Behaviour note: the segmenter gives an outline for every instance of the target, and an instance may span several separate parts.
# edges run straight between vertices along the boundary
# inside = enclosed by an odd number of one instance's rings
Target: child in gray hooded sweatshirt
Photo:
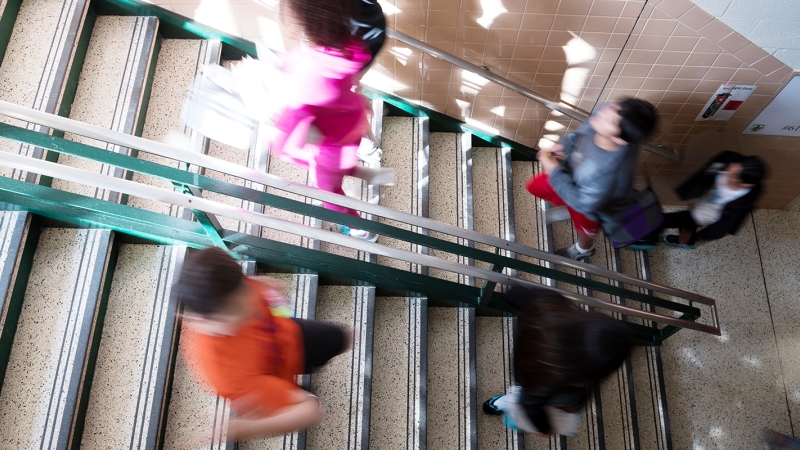
[[[594,241],[600,229],[599,223],[606,218],[613,217],[614,207],[631,192],[639,145],[655,129],[657,118],[655,107],[647,101],[629,98],[620,102],[603,105],[582,125],[575,131],[567,134],[550,150],[539,150],[537,157],[543,172],[526,181],[526,189],[534,195],[558,206],[566,205],[578,236],[578,242],[568,247],[557,250],[556,254],[578,260],[586,260],[595,253]]]

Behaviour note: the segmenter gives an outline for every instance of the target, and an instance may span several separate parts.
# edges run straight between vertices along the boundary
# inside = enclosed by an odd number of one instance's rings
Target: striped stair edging
[[[616,374],[618,384],[620,388],[621,417],[623,422],[624,444],[626,450],[640,450],[640,446],[639,427],[637,418],[636,391],[634,384],[632,359],[629,354]],[[616,272],[623,273],[620,249],[613,248],[611,242],[606,238],[604,238],[607,251],[607,267]],[[618,296],[611,296],[611,301],[615,303],[625,305],[625,299]],[[615,319],[625,321],[626,317],[617,313],[611,313]],[[617,286],[621,283],[615,283]]]

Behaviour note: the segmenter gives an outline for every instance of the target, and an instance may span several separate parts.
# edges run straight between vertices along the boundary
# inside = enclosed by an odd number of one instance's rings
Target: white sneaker
[[[380,162],[382,154],[382,149],[378,148],[375,142],[367,137],[363,137],[359,146],[357,153],[358,157],[363,161],[369,164],[377,164]]]
[[[395,184],[396,178],[394,169],[388,168],[373,168],[358,166],[356,166],[352,176],[359,178],[367,182],[367,184],[377,186],[391,186]]]
[[[333,224],[329,230],[340,233],[344,235],[349,236],[354,238],[371,242],[376,242],[378,238],[377,234],[369,232],[365,230],[355,229],[348,227],[344,225],[337,224]]]

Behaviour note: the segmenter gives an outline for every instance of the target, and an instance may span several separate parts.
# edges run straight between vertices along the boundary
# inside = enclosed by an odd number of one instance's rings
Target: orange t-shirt
[[[254,315],[243,323],[234,336],[214,336],[188,330],[188,336],[192,341],[189,347],[195,355],[201,371],[214,390],[224,397],[234,400],[246,397],[248,406],[260,409],[263,413],[269,415],[275,410],[290,405],[289,393],[298,388],[293,378],[304,370],[304,349],[300,328],[292,319],[273,316],[270,310],[269,298],[275,295],[276,286],[247,277],[246,281],[251,288],[261,291],[262,295],[254,309]]]

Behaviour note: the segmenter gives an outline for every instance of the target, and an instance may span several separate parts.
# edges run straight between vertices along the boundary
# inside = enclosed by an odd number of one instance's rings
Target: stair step
[[[46,228],[42,230],[34,258],[0,396],[0,429],[4,430],[0,440],[0,446],[14,448],[37,446],[52,448],[68,448],[80,439],[73,429],[74,421],[80,422],[80,411],[85,408],[91,377],[84,371],[84,367],[93,367],[97,340],[102,329],[102,317],[105,309],[107,276],[114,272],[109,263],[113,234],[107,230]]]
[[[466,307],[448,308],[428,308],[428,442],[432,448],[448,448],[477,449],[477,442],[475,309]],[[429,159],[429,214],[432,219],[469,229],[473,226],[471,135],[448,133],[431,133]],[[472,285],[475,281],[468,277],[436,269],[430,269],[431,276]],[[465,264],[472,264],[468,258],[430,249],[431,255]],[[431,231],[432,236],[454,241],[458,238]]]
[[[0,389],[3,382],[15,333],[17,326],[36,245],[38,244],[39,226],[32,226],[32,215],[26,212],[12,211],[0,211],[0,302],[0,368]]]
[[[513,372],[514,354],[514,339],[515,319],[511,317],[476,317],[476,336],[477,348],[476,352],[477,396],[476,408],[480,408],[477,414],[478,434],[478,449],[498,449],[521,450],[523,445],[523,434],[511,430],[503,424],[502,418],[485,414],[481,410],[483,402],[496,395],[504,394],[514,382]]]
[[[69,118],[127,134],[135,134],[144,114],[145,92],[148,88],[150,67],[155,62],[158,19],[154,17],[132,17],[100,16],[96,20],[88,46],[74,100],[71,106]],[[116,167],[68,155],[59,155],[59,163],[89,171],[124,178],[124,171]],[[119,194],[56,179],[52,182],[52,187],[87,196],[117,202],[123,200]],[[81,136],[66,134],[66,139],[129,155],[131,150],[112,144],[102,143]]]
[[[507,149],[489,148],[472,148],[473,202],[481,207],[474,208],[474,226],[476,231],[504,239],[513,241],[515,233],[513,194],[510,154]],[[509,317],[477,317],[476,322],[476,338],[477,408],[481,408],[484,401],[495,395],[502,394],[514,383],[513,364],[515,318]],[[478,435],[478,448],[483,449],[505,448],[509,450],[520,450],[523,443],[522,434],[513,431],[504,426],[502,420],[479,411],[477,415]],[[494,253],[495,248],[476,242],[475,247]],[[490,263],[476,262],[477,267],[491,269]],[[516,276],[516,271],[505,269],[504,273]],[[492,291],[500,291],[503,286],[493,286]],[[481,287],[486,281],[478,279],[477,285]]]
[[[164,39],[161,44],[152,84],[152,88],[141,137],[161,143],[169,131],[183,132],[189,137],[190,149],[199,153],[205,153],[208,147],[208,140],[198,133],[186,128],[180,119],[180,113],[187,89],[202,66],[206,64],[215,64],[220,61],[221,45],[217,40]],[[143,209],[177,217],[190,218],[190,212],[173,205],[136,197],[130,197],[128,205]],[[132,177],[132,181],[171,190],[173,186],[170,181],[136,173]],[[141,159],[173,167],[183,168],[184,164],[167,158],[142,152],[137,156]]]
[[[178,272],[186,250],[184,246],[166,246],[121,244],[109,297],[86,416],[81,446],[87,448],[157,448],[161,440],[162,425],[165,419],[163,407],[168,395],[170,371],[174,363],[174,352],[177,318],[177,298],[173,295],[172,286],[177,282]]]
[[[372,392],[370,418],[370,447],[414,450],[426,448],[427,340],[427,302],[425,298],[405,297],[379,297],[375,304]]]
[[[477,447],[477,414],[475,352],[475,310],[471,308],[453,308],[432,307],[428,309],[428,371],[427,442],[430,448],[443,449],[473,449]]]
[[[62,106],[70,106],[72,93],[66,79],[77,75],[91,27],[91,16],[87,22],[89,0],[75,0],[70,2],[25,0],[19,9],[0,69],[0,85],[5,87],[0,93],[1,100],[54,114],[61,112]],[[0,150],[39,158],[43,157],[43,149],[4,140],[0,144]],[[40,182],[38,175],[0,166],[0,176],[33,182]],[[7,123],[19,126],[26,126],[39,132],[48,133],[48,128],[15,120],[3,119]]]
[[[373,351],[373,368],[370,431],[370,445],[376,448],[391,448],[417,450],[426,448],[427,360],[427,299],[423,297],[381,297],[376,300]],[[395,186],[382,189],[380,204],[404,212],[427,216],[427,183],[417,183],[421,179],[427,180],[427,147],[427,119],[385,117],[382,121],[383,128],[379,134],[383,151],[382,165],[393,168],[396,172],[398,181]],[[378,255],[377,264],[420,272],[425,269]],[[378,243],[410,251],[412,244],[380,236]],[[395,221],[379,218],[379,222],[399,225]],[[397,389],[405,385],[408,389]]]
[[[330,322],[353,328],[354,336],[354,345],[352,351],[334,358],[326,365],[325,369],[311,375],[310,391],[319,397],[326,412],[326,418],[322,423],[306,431],[307,439],[306,448],[311,450],[337,448],[366,449],[369,445],[370,408],[372,368],[373,331],[375,300],[375,289],[371,287],[329,286],[319,286],[315,320]]]
[[[316,308],[317,280],[317,275],[277,273],[264,274],[280,281],[289,288],[288,297],[296,318],[313,320]],[[279,437],[256,439],[238,443],[235,447],[239,450],[304,450],[306,446],[306,432],[296,432]],[[299,381],[304,390],[309,388],[310,379],[309,375],[302,375]]]

